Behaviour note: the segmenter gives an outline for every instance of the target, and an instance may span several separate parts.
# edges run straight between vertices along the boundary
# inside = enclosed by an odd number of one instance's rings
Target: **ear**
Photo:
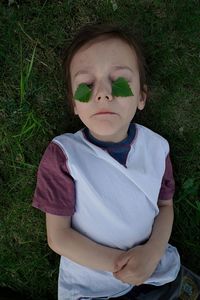
[[[147,97],[147,85],[144,85],[143,90],[141,90],[140,95],[140,99],[138,103],[138,108],[139,110],[143,110],[145,106]]]

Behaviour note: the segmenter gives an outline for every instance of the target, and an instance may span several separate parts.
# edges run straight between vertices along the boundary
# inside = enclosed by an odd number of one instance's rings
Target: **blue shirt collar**
[[[114,142],[109,142],[101,141],[97,139],[92,135],[87,127],[86,126],[83,130],[87,139],[92,143],[95,144],[95,145],[105,149],[111,149],[114,151],[116,151],[120,149],[125,146],[125,147],[130,146],[135,136],[136,132],[136,128],[135,123],[130,123],[128,131],[128,135],[125,139],[121,141],[116,143]]]

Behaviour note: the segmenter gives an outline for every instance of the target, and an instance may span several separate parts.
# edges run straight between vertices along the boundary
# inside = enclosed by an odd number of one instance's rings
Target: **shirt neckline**
[[[136,127],[135,123],[130,123],[128,130],[128,135],[126,138],[119,142],[113,143],[115,142],[109,142],[101,141],[97,139],[92,135],[87,127],[84,127],[83,130],[83,135],[88,141],[97,146],[106,149],[112,149],[112,151],[118,151],[116,150],[123,148],[121,147],[126,147],[131,145],[136,135]]]

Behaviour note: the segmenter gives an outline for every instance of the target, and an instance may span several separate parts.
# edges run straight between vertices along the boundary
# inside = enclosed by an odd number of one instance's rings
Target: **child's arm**
[[[171,235],[174,217],[173,202],[172,198],[169,200],[160,200],[158,201],[159,213],[155,219],[151,235],[147,243],[149,247],[150,247],[157,257],[158,261],[160,260],[164,253],[169,240]]]
[[[71,217],[62,216],[58,216],[46,213],[46,223],[48,244],[51,249],[60,255],[64,256],[70,259],[75,262],[90,268],[106,271],[113,272],[117,270],[114,267],[114,263],[117,257],[124,252],[124,251],[107,247],[99,244],[89,239],[83,235],[71,228]]]
[[[116,266],[120,270],[113,275],[118,279],[124,282],[137,285],[141,284],[151,276],[164,253],[170,237],[172,229],[174,215],[173,210],[173,202],[170,198],[170,200],[159,200],[158,203],[159,209],[159,213],[155,219],[151,235],[148,241],[143,245],[137,246],[124,253],[117,258]]]

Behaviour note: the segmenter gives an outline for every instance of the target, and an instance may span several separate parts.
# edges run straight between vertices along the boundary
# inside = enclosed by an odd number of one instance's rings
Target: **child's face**
[[[70,68],[73,96],[79,84],[84,83],[92,86],[92,95],[89,102],[81,102],[74,99],[74,112],[88,128],[93,136],[98,139],[103,141],[118,142],[126,138],[129,125],[136,112],[137,108],[141,110],[145,107],[146,95],[140,89],[140,81],[136,55],[131,47],[122,40],[118,38],[106,38],[102,36],[85,45],[77,51],[71,62]],[[123,77],[128,81],[134,95],[127,97],[120,97],[112,96],[112,82],[119,77]],[[105,113],[101,114],[96,113],[103,112],[112,112],[112,114]]]

